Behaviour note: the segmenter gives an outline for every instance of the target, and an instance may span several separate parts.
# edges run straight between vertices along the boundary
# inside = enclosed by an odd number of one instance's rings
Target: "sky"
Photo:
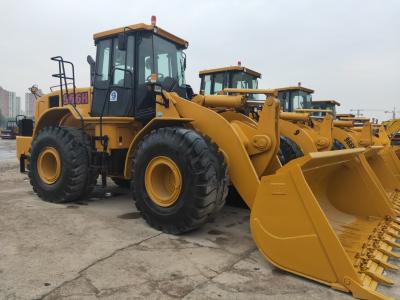
[[[39,0],[1,0],[0,5],[0,86],[8,90],[14,91],[23,99],[28,87],[35,83],[46,93],[57,81],[50,75],[57,72],[57,64],[49,60],[51,56],[61,55],[66,59],[75,63],[77,86],[89,86],[89,66],[86,61],[87,54],[94,55],[93,33],[142,22],[149,23],[152,15],[156,15],[158,26],[188,41],[186,80],[197,92],[200,85],[198,73],[202,69],[235,65],[240,60],[242,65],[260,72],[263,76],[259,83],[260,88],[276,88],[299,83],[314,90],[313,100],[335,99],[341,103],[340,112],[348,112],[352,109],[365,109],[362,115],[383,120],[388,119],[392,116],[383,112],[396,106],[400,112],[400,2],[396,0],[269,0],[261,1],[255,0],[151,1],[115,0],[111,1]]]

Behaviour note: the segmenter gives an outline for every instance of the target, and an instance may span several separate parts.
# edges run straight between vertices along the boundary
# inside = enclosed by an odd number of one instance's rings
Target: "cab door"
[[[113,39],[112,65],[111,66],[111,80],[107,114],[111,116],[134,116],[134,101],[133,97],[134,95],[133,91],[134,87],[134,77],[133,73],[134,69],[134,35],[129,35],[127,39],[127,46],[125,51],[118,49],[118,38]]]
[[[118,48],[118,38],[103,40],[98,43],[96,65],[96,74],[94,82],[94,90],[92,106],[92,116],[134,116],[134,63],[135,39],[134,35],[129,35],[127,39],[127,46],[125,51]]]

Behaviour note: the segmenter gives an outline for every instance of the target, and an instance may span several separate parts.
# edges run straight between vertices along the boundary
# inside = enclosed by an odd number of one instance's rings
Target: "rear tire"
[[[234,207],[249,209],[249,208],[246,203],[240,195],[236,188],[232,185],[230,187],[229,185],[229,190],[226,201],[227,205]]]
[[[218,186],[218,175],[219,171],[216,167],[215,154],[202,136],[192,130],[176,127],[168,127],[152,130],[137,146],[132,164],[132,177],[131,191],[137,207],[148,224],[157,229],[167,233],[179,234],[196,229],[206,223],[220,204]],[[163,192],[173,199],[164,205],[155,199],[156,192],[161,183],[170,182],[168,172],[158,173],[156,184],[150,180],[155,172],[154,162],[164,161],[166,165],[170,163],[175,168],[172,173],[176,175],[173,180],[175,186],[181,186],[175,199],[172,198],[176,190],[171,194]],[[158,168],[166,171],[169,167]]]
[[[120,178],[116,177],[111,177],[112,181],[118,186],[125,189],[129,189],[130,187],[130,180]]]
[[[286,164],[292,160],[303,156],[304,154],[303,153],[297,145],[297,144],[288,138],[281,136],[280,139],[280,148],[281,152],[279,155],[280,160],[282,164],[282,165]]]
[[[332,150],[341,150],[346,149],[345,146],[336,139],[334,139],[332,147]]]
[[[97,177],[95,172],[89,167],[90,157],[89,147],[86,134],[79,130],[74,128],[50,127],[46,127],[40,131],[32,143],[28,160],[28,175],[33,189],[40,198],[45,201],[59,203],[77,200],[89,194],[93,189]],[[51,149],[59,159],[59,164],[60,170],[55,179],[50,182],[43,177],[42,166],[42,160],[39,158],[46,149]],[[40,166],[38,166],[38,157],[39,161]]]

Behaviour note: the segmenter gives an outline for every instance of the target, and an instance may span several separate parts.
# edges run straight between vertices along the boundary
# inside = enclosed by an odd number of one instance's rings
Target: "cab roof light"
[[[151,18],[151,24],[152,26],[156,26],[156,23],[157,19],[155,15],[152,15]]]

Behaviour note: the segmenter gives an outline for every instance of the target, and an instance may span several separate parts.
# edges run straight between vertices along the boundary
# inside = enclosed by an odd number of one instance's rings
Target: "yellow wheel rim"
[[[174,204],[177,200],[180,194],[182,185],[182,177],[178,166],[170,158],[163,156],[159,156],[152,159],[145,170],[145,185],[147,193],[153,202],[162,207],[168,207]]]
[[[38,157],[37,163],[37,167],[39,176],[43,182],[50,185],[55,183],[59,179],[61,172],[61,160],[58,152],[55,148],[51,147],[45,147],[40,153]]]

